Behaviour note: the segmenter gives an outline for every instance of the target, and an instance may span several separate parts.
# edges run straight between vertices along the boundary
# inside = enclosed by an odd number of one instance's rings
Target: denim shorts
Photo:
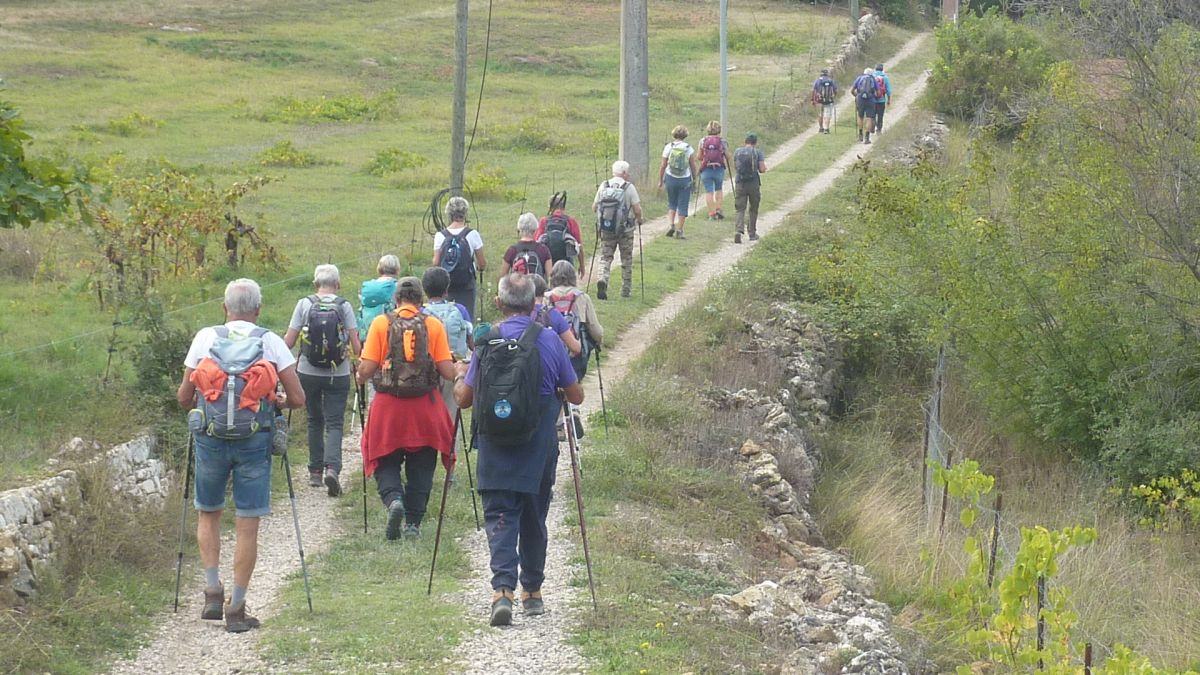
[[[263,431],[247,439],[229,440],[213,438],[203,434],[195,434],[195,508],[200,511],[209,512],[222,511],[225,505],[225,491],[231,475],[233,480],[233,496],[237,517],[260,517],[270,513],[271,431]]]
[[[677,212],[678,216],[685,217],[689,215],[688,209],[692,190],[692,177],[680,178],[673,176],[668,173],[664,177],[665,186],[668,200],[668,210]]]
[[[706,192],[711,193],[721,191],[725,177],[725,167],[710,167],[703,169],[700,173],[700,178]]]

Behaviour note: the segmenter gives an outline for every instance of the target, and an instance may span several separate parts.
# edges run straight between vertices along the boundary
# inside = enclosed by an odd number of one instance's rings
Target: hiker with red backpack
[[[571,326],[563,315],[551,304],[547,303],[547,294],[550,288],[547,280],[540,275],[530,275],[533,281],[535,290],[535,305],[531,316],[536,322],[549,329],[558,335],[572,357],[578,356],[583,348],[578,337],[578,333],[571,330]]]
[[[454,426],[440,392],[442,378],[453,379],[455,371],[446,331],[442,321],[421,311],[424,295],[420,280],[415,277],[403,277],[397,281],[396,310],[376,318],[371,324],[357,373],[357,383],[373,382],[377,393],[372,402],[361,444],[366,475],[374,475],[379,496],[387,510],[386,540],[417,539],[430,496],[438,455],[448,473],[454,466]]]
[[[451,279],[447,294],[448,299],[460,303],[467,308],[474,320],[477,275],[485,270],[487,265],[483,250],[484,243],[480,233],[467,225],[467,218],[470,206],[466,199],[457,196],[448,199],[445,210],[449,225],[435,234],[432,264],[446,269]]]
[[[830,77],[830,72],[829,68],[823,68],[819,77],[814,82],[811,94],[811,102],[813,106],[819,107],[818,119],[819,133],[829,134],[836,115],[836,98],[838,91],[837,83]]]
[[[222,307],[227,321],[222,325],[203,328],[195,335],[184,361],[185,371],[176,396],[181,408],[190,409],[187,420],[194,450],[194,507],[199,513],[197,537],[205,578],[204,603],[200,617],[205,620],[225,620],[225,630],[236,633],[259,627],[259,621],[248,613],[245,599],[256,561],[260,517],[270,514],[271,458],[278,405],[296,409],[305,405],[305,394],[296,372],[296,361],[281,337],[256,325],[261,312],[262,294],[257,282],[242,278],[227,283]],[[233,592],[227,601],[219,571],[221,539],[220,529],[226,498],[226,488],[232,477],[232,496],[236,509],[236,535],[233,562]],[[277,398],[276,387],[281,382],[286,398]]]
[[[581,270],[586,268],[586,255],[579,223],[565,211],[567,204],[567,191],[556,192],[550,199],[548,215],[540,219],[535,236],[536,241],[547,246],[551,254],[552,264],[562,260],[567,260]]]
[[[875,69],[872,75],[875,83],[875,100],[874,123],[874,130],[877,134],[881,132],[883,128],[883,122],[886,106],[890,104],[890,100],[892,93],[890,79],[884,71],[884,65],[881,63],[875,65]]]
[[[310,487],[326,486],[328,496],[335,497],[341,495],[340,474],[342,463],[342,441],[346,408],[351,388],[351,361],[358,358],[361,348],[354,310],[350,302],[340,296],[340,276],[337,266],[326,264],[317,266],[314,272],[315,293],[301,298],[296,304],[284,341],[290,350],[299,342],[301,346],[297,369],[306,397]]]
[[[551,264],[551,253],[547,246],[536,241],[535,237],[539,222],[537,217],[532,213],[527,212],[520,215],[517,222],[518,241],[506,250],[501,267],[501,276],[514,272],[522,274],[532,274],[543,275],[547,274]]]
[[[856,78],[852,86],[851,92],[855,97],[856,116],[857,120],[858,140],[866,144],[871,144],[870,136],[874,128],[876,108],[876,82],[872,68],[866,68],[860,76]]]
[[[725,139],[721,136],[722,128],[719,121],[710,121],[706,126],[706,135],[700,143],[700,180],[705,190],[705,196],[709,220],[720,220],[725,218],[722,210],[724,181],[727,169],[732,166],[732,155]]]
[[[550,289],[545,295],[546,306],[552,308],[562,316],[581,346],[579,354],[571,353],[571,361],[578,378],[582,379],[586,373],[589,358],[592,352],[601,348],[604,332],[591,298],[582,290],[577,287],[578,277],[575,269],[568,261],[558,261],[552,269],[548,281]]]

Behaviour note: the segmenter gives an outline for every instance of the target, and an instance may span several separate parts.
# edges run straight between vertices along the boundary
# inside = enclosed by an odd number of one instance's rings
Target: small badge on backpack
[[[496,402],[493,407],[493,411],[496,417],[500,419],[507,419],[512,413],[512,407],[508,400],[503,399]]]

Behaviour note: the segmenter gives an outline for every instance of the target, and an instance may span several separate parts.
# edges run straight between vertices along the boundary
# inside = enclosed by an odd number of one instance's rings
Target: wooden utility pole
[[[457,0],[455,40],[455,72],[452,120],[452,142],[450,162],[450,183],[451,195],[462,196],[464,183],[467,69],[467,55],[468,0]]]
[[[728,103],[728,0],[720,0],[719,4],[720,24],[719,32],[720,54],[720,122],[723,133],[728,137],[729,131],[727,127]]]
[[[630,164],[630,176],[635,185],[648,187],[649,169],[649,106],[647,33],[648,17],[647,0],[622,0],[620,37],[621,59],[619,115],[619,157]]]

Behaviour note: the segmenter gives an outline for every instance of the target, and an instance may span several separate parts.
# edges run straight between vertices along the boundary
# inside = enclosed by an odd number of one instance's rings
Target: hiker
[[[820,75],[814,82],[811,94],[811,101],[813,106],[819,106],[818,120],[819,128],[819,133],[829,134],[831,126],[835,118],[835,107],[838,90],[837,84],[830,76],[829,68],[823,68]]]
[[[447,291],[447,298],[465,306],[474,322],[476,284],[476,275],[486,270],[486,260],[483,250],[484,243],[480,233],[467,225],[467,217],[470,206],[466,199],[456,196],[449,199],[445,208],[446,217],[451,223],[435,234],[432,264],[446,269],[450,276],[450,285]]]
[[[259,621],[248,613],[245,600],[257,555],[257,540],[260,518],[270,512],[270,481],[273,425],[278,405],[294,408],[305,407],[305,394],[296,372],[296,360],[281,337],[256,325],[262,306],[261,289],[254,280],[242,278],[227,283],[222,306],[227,320],[223,325],[203,328],[195,335],[184,361],[185,371],[177,392],[177,400],[184,409],[192,409],[188,417],[195,450],[194,506],[198,512],[197,537],[205,580],[202,620],[225,620],[225,630],[236,633],[259,627]],[[227,484],[232,476],[232,497],[236,508],[233,592],[227,602],[220,576],[220,528]],[[234,394],[240,402],[232,417],[227,417],[227,377],[239,378]],[[282,383],[285,399],[277,400],[276,383]],[[256,402],[244,408],[246,400]]]
[[[558,335],[572,357],[577,356],[582,352],[582,346],[576,333],[571,331],[571,326],[566,319],[553,305],[547,304],[547,294],[549,290],[549,283],[540,275],[530,275],[534,282],[535,296],[535,302],[531,317],[541,325],[551,330]]]
[[[734,242],[738,244],[742,243],[742,237],[748,230],[750,242],[758,239],[757,228],[758,211],[761,199],[761,174],[767,171],[763,152],[757,148],[757,134],[751,133],[745,137],[744,145],[734,153],[734,163],[736,176],[735,195],[735,207],[737,214]],[[746,218],[747,205],[750,217]]]
[[[879,134],[883,128],[883,122],[885,110],[890,101],[892,90],[889,77],[884,71],[884,64],[878,63],[875,67],[873,74],[875,85],[874,133]]]
[[[620,249],[622,272],[622,298],[631,296],[632,283],[634,231],[636,226],[639,230],[644,221],[636,186],[629,181],[629,163],[618,159],[611,167],[612,178],[605,181],[598,187],[592,207],[597,216],[597,235],[600,239],[601,249],[601,263],[600,278],[597,282],[597,299],[606,300],[611,267],[616,250]]]
[[[356,322],[360,340],[365,340],[371,322],[378,316],[394,309],[394,296],[396,281],[400,266],[398,256],[387,254],[380,258],[377,267],[378,278],[364,281],[359,290],[359,311]]]
[[[551,289],[546,295],[547,306],[552,308],[562,315],[581,345],[581,352],[577,355],[572,355],[571,360],[578,379],[582,380],[588,366],[588,358],[593,350],[601,350],[604,332],[598,318],[594,304],[588,295],[577,287],[578,281],[576,269],[568,261],[560,261],[554,264],[548,282]]]
[[[468,360],[474,347],[473,336],[473,326],[465,307],[460,304],[446,299],[445,295],[449,280],[448,272],[439,267],[430,267],[424,272],[421,283],[427,297],[423,312],[439,319],[445,329],[452,357],[455,362]],[[453,396],[453,379],[446,379],[440,384],[442,397],[450,416],[453,420],[459,410]]]
[[[551,262],[551,253],[547,246],[537,242],[535,238],[539,222],[537,217],[532,213],[527,213],[520,214],[517,224],[518,241],[506,250],[501,267],[501,276],[512,273],[547,275]]]
[[[856,78],[852,86],[851,92],[855,97],[858,136],[858,140],[866,144],[871,144],[870,136],[874,128],[875,110],[875,84],[874,71],[867,67],[860,76]]]
[[[377,393],[372,402],[362,440],[363,459],[366,475],[374,475],[379,496],[387,511],[386,540],[415,539],[420,536],[420,526],[427,508],[438,455],[448,472],[453,464],[453,424],[440,393],[441,378],[453,379],[455,370],[445,328],[440,320],[420,311],[424,296],[420,280],[414,277],[404,277],[398,280],[395,298],[397,309],[375,319],[370,327],[357,374],[359,384],[373,379]]]
[[[684,234],[684,225],[687,217],[696,169],[695,150],[684,140],[688,135],[688,129],[682,125],[677,125],[672,132],[672,141],[664,146],[660,167],[658,188],[662,189],[665,184],[668,201],[668,217],[671,224],[666,236],[682,240],[686,238]]]
[[[722,210],[724,181],[727,168],[732,165],[732,157],[727,143],[721,135],[722,129],[720,121],[710,121],[706,126],[706,135],[700,145],[700,179],[705,191],[706,204],[709,220],[720,220],[725,218]]]
[[[567,204],[567,192],[556,192],[550,199],[548,215],[540,219],[534,240],[546,245],[551,254],[552,264],[562,260],[569,260],[580,269],[586,269],[586,255],[579,223],[565,211]]]
[[[297,371],[306,395],[309,484],[313,487],[326,486],[328,496],[336,497],[342,494],[339,479],[342,463],[342,441],[346,406],[351,388],[351,358],[357,359],[361,349],[355,314],[350,302],[339,296],[340,276],[337,266],[325,264],[315,267],[313,284],[316,293],[300,298],[295,307],[283,340],[290,350],[299,342],[301,346]]]
[[[479,433],[478,486],[483,502],[492,574],[491,626],[510,625],[517,582],[522,586],[522,608],[528,616],[546,612],[541,595],[547,546],[547,517],[558,457],[556,422],[562,405],[556,395],[561,389],[567,402],[578,405],[585,398],[561,341],[529,318],[534,306],[534,284],[528,275],[510,274],[499,279],[496,305],[505,318],[493,327],[486,340],[481,340],[471,364],[457,364],[455,395],[460,407],[474,407]]]

